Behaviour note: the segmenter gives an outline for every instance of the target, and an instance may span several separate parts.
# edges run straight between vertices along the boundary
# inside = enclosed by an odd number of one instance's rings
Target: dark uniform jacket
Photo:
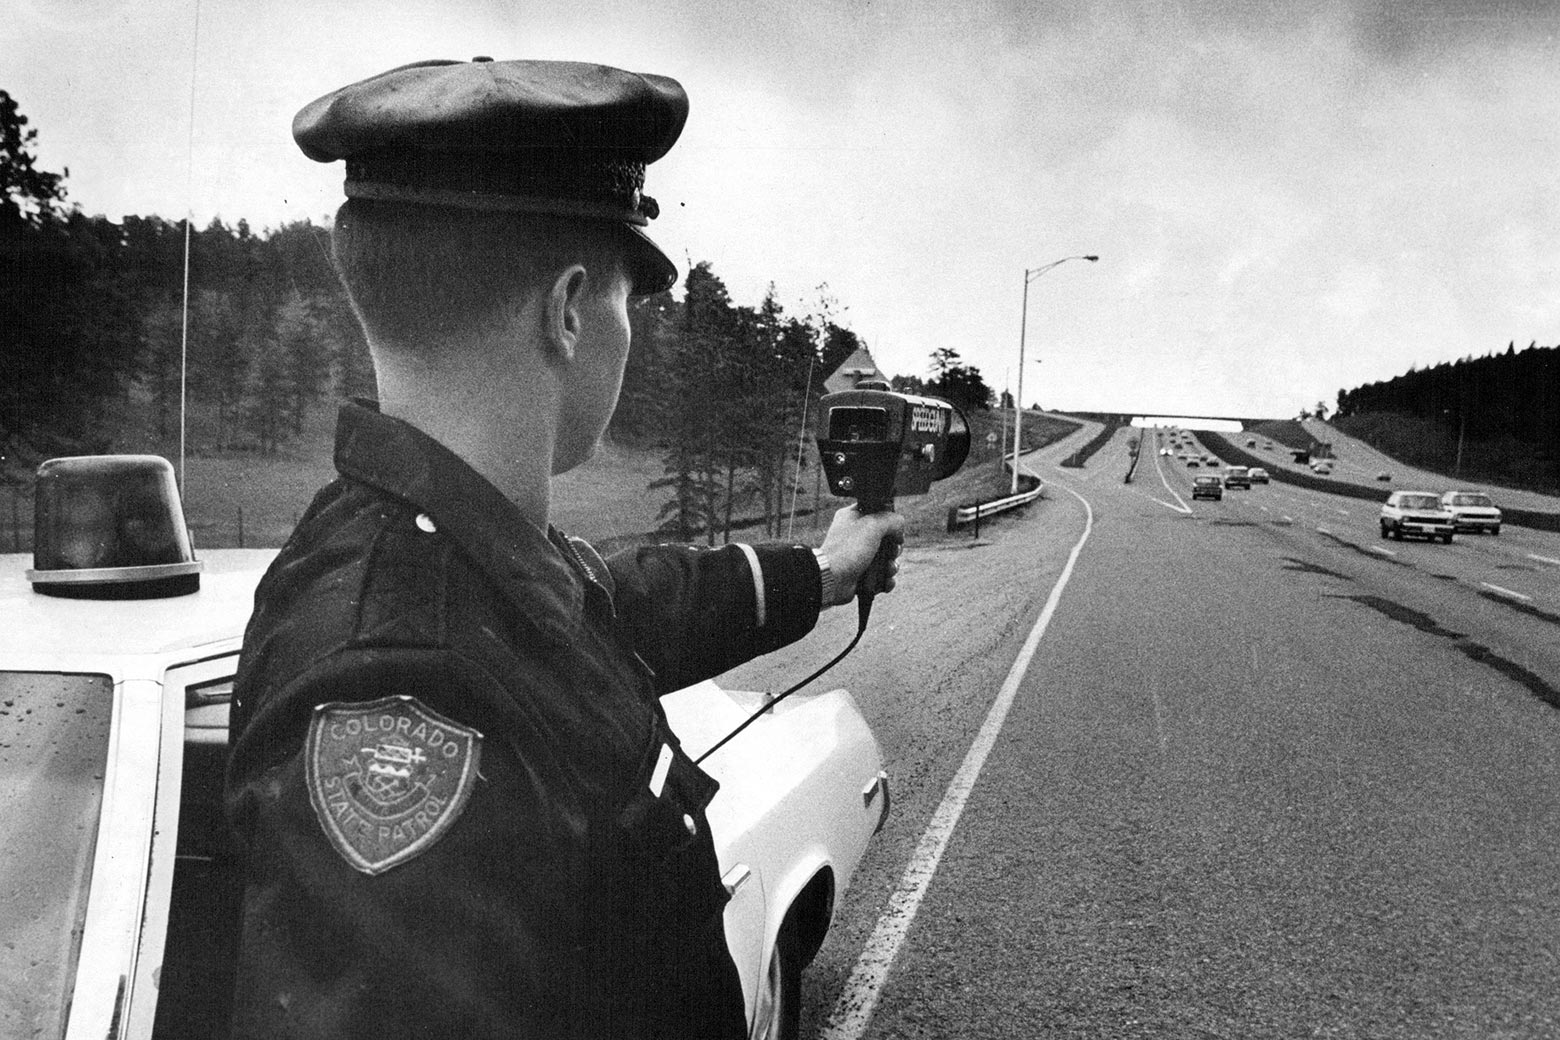
[[[819,608],[820,576],[811,550],[798,546],[644,547],[603,560],[585,543],[540,530],[464,462],[417,429],[358,404],[343,407],[335,452],[340,478],[321,491],[258,589],[236,682],[227,804],[247,868],[234,1021],[240,1037],[739,1037],[745,1034],[742,994],[722,931],[723,890],[704,810],[718,786],[686,757],[666,722],[657,697],[788,643],[811,629]]]

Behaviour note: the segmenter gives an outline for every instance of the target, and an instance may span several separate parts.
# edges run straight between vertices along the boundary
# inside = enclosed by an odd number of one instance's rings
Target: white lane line
[[[857,1040],[865,1033],[894,961],[987,758],[1004,723],[1024,674],[1053,616],[1079,556],[1092,531],[1092,509],[1086,499],[1065,485],[1057,484],[1082,502],[1087,513],[1084,531],[1074,547],[1035,624],[1013,664],[983,724],[921,838],[888,905],[880,917],[820,1035],[821,1040]]]
[[[1290,523],[1294,522],[1292,517],[1288,515],[1282,515],[1281,519],[1285,522]]]
[[[1160,476],[1162,483],[1166,489],[1176,500],[1180,505],[1180,511],[1188,514],[1192,513],[1192,509],[1187,504],[1170,485],[1162,467],[1156,462],[1156,470]],[[1161,502],[1161,504],[1169,504]]]
[[[1381,554],[1388,556],[1396,556],[1397,552],[1378,546],[1368,546],[1369,550]]]
[[[1318,533],[1325,535],[1332,535],[1332,532],[1329,530],[1318,525],[1315,529]]]
[[[1481,585],[1499,594],[1524,601],[1531,601],[1533,597],[1486,582],[1480,581]]]
[[[1154,715],[1156,738],[1159,752],[1163,757],[1167,752],[1167,739],[1164,728],[1164,707],[1158,689],[1157,683],[1151,683],[1151,693],[1154,710]]]
[[[1156,497],[1145,492],[1144,496],[1156,503],[1178,512],[1190,514],[1193,511],[1188,507],[1184,505],[1178,505],[1166,502]]]
[[[1544,563],[1560,566],[1560,559],[1557,559],[1531,553],[1527,553],[1527,558]]]
[[[1335,511],[1340,514],[1346,516],[1351,515],[1348,510],[1344,509],[1340,507],[1335,507]]]

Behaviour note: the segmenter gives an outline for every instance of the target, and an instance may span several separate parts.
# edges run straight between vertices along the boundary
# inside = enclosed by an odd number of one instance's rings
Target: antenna
[[[811,380],[816,359],[816,349],[810,355],[806,387],[804,392],[803,409],[799,430],[798,451],[794,477],[791,504],[787,522],[786,540],[791,540],[800,483],[800,474],[805,446],[808,410],[810,404]]]
[[[187,376],[190,262],[193,212],[193,151],[200,2],[196,0],[194,7],[194,24],[192,36],[190,93],[187,142],[186,209],[183,266],[179,400],[179,449],[178,486],[181,491],[185,486],[186,437],[187,423]]]

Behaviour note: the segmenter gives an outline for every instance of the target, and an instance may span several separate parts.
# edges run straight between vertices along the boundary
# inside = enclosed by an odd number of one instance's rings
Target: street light
[[[1098,261],[1098,255],[1075,255],[1061,258],[1043,266],[1024,270],[1024,278],[1017,393],[1014,400],[1014,417],[1015,421],[1013,469],[1011,493],[1016,494],[1018,490],[1019,459],[1021,447],[1022,388],[1024,365],[1024,353],[1027,328],[1027,297],[1029,284],[1048,271],[1070,260]]]

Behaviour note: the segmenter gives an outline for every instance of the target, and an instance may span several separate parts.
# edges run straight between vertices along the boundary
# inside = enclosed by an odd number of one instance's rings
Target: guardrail
[[[1035,476],[1033,488],[992,501],[963,506],[950,507],[947,518],[947,530],[951,532],[969,523],[975,523],[977,538],[979,531],[979,522],[982,518],[1029,504],[1041,497],[1044,487],[1044,481]]]

